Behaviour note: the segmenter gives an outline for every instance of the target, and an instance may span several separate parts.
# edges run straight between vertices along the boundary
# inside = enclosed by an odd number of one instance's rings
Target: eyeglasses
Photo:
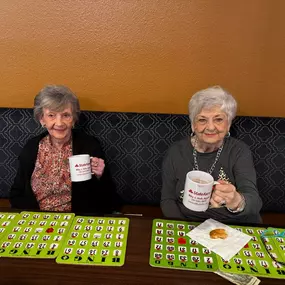
[[[268,228],[262,232],[260,237],[261,237],[262,242],[267,252],[271,258],[273,260],[277,263],[284,266],[285,264],[285,256],[284,254],[284,258],[280,252],[280,249],[285,252],[285,230],[281,231],[275,228]],[[272,252],[273,248],[272,246],[267,243],[273,243],[276,248],[277,245],[277,251],[279,254],[279,256]]]

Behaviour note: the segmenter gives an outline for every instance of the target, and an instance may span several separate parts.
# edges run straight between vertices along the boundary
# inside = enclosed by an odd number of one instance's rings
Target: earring
[[[230,136],[230,132],[228,131],[227,135],[226,133],[226,138],[229,138]]]
[[[45,124],[40,125],[43,127],[41,128],[45,128]]]
[[[192,131],[190,135],[191,137],[195,136],[195,132]]]

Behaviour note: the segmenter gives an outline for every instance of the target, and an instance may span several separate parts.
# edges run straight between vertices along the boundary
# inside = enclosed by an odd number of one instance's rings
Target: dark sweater
[[[100,179],[98,179],[93,175],[91,180],[80,182],[72,182],[71,197],[71,204],[72,212],[79,214],[100,214],[109,213],[114,210],[118,210],[120,205],[119,198],[115,191],[115,187],[113,183],[107,166],[105,166],[104,172]],[[34,170],[38,151],[39,143],[48,133],[46,132],[29,140],[23,149],[19,157],[19,165],[15,180],[10,192],[10,204],[15,208],[29,210],[39,210],[39,205],[31,187],[31,177]],[[72,146],[73,155],[80,154],[88,154],[93,157],[98,157],[104,159],[104,154],[97,139],[82,132],[76,131],[72,131]]]
[[[212,218],[221,222],[230,223],[261,223],[261,218],[259,213],[262,206],[262,202],[256,186],[256,176],[251,153],[247,145],[240,141],[233,138],[226,139],[223,150],[212,174],[214,180],[218,180],[221,173],[235,186],[237,190],[244,195],[246,203],[245,209],[240,213],[231,213],[225,207],[221,208],[209,209],[204,212],[197,212],[189,210],[184,206],[180,197],[181,195],[180,191],[184,190],[185,178],[187,173],[194,169],[193,154],[193,147],[188,137],[175,143],[168,151],[163,163],[162,176],[163,184],[161,198],[161,207],[164,215],[169,218],[188,219],[194,221],[203,221],[209,218]],[[197,158],[199,166],[199,170],[206,171],[210,168],[214,161],[217,151],[210,153],[198,153]]]

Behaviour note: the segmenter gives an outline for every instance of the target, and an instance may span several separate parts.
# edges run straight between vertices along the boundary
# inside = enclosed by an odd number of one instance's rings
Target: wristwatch
[[[231,209],[227,207],[227,210],[232,213],[239,213],[243,211],[244,209],[246,204],[244,196],[240,193],[238,194],[240,194],[242,199],[239,205],[238,204],[238,208],[233,210],[234,209]]]

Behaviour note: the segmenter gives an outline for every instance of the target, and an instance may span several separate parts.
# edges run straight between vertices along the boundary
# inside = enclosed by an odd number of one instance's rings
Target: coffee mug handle
[[[226,205],[225,201],[222,201],[220,204],[221,207],[226,207]],[[214,181],[214,185],[217,185],[222,183],[217,182],[219,181]]]
[[[220,207],[226,207],[226,204],[223,200],[220,204]],[[214,181],[213,186],[216,185],[221,184],[217,181]],[[213,208],[210,203],[209,208]]]
[[[92,160],[92,158],[94,157],[90,156],[90,165]],[[94,174],[91,170],[91,175],[95,175]]]
[[[213,186],[218,185],[216,184],[221,184],[219,182],[215,181],[214,180]],[[213,208],[213,207],[209,202],[209,209]],[[213,188],[214,190],[214,187]]]

